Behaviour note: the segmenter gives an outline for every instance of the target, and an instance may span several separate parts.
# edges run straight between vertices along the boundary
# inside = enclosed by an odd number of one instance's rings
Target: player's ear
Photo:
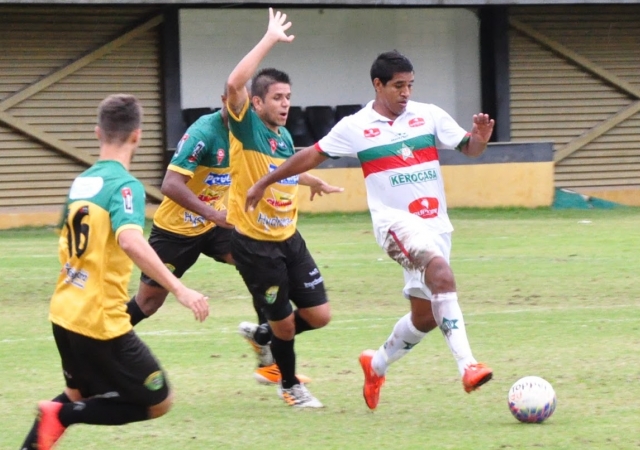
[[[101,140],[102,135],[100,127],[99,126],[95,126],[94,130],[96,137],[100,142]]]
[[[137,146],[140,143],[142,130],[138,128],[131,132],[129,139],[130,143],[131,143]]]

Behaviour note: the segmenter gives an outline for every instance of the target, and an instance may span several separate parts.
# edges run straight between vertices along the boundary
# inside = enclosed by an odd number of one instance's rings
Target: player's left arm
[[[479,113],[473,116],[473,126],[467,143],[461,148],[461,152],[467,156],[472,157],[479,157],[485,150],[492,134],[495,123],[494,119],[491,119],[488,114]]]

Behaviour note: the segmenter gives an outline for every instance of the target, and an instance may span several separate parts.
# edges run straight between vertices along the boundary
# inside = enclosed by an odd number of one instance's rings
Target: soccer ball
[[[518,421],[525,423],[541,423],[552,415],[555,410],[557,402],[555,392],[551,384],[542,378],[537,376],[526,376],[515,382],[510,389],[508,395],[508,405],[511,412]]]

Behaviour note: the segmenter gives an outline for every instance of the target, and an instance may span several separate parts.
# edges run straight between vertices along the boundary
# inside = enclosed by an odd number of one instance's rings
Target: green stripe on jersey
[[[402,147],[408,147],[411,149],[423,149],[435,146],[435,136],[432,134],[428,134],[404,140],[400,140],[391,144],[382,145],[377,147],[373,147],[364,151],[358,153],[358,158],[362,164],[363,163],[390,156],[402,154]]]

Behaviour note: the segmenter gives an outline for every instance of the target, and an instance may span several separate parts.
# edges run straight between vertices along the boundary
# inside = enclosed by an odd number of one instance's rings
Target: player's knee
[[[435,257],[429,262],[424,271],[425,283],[432,293],[454,292],[456,290],[455,279],[453,272],[451,268],[444,258],[440,257]]]
[[[161,402],[153,406],[149,407],[149,418],[152,419],[160,417],[164,415],[169,412],[173,404],[173,392],[169,390],[167,397]]]

